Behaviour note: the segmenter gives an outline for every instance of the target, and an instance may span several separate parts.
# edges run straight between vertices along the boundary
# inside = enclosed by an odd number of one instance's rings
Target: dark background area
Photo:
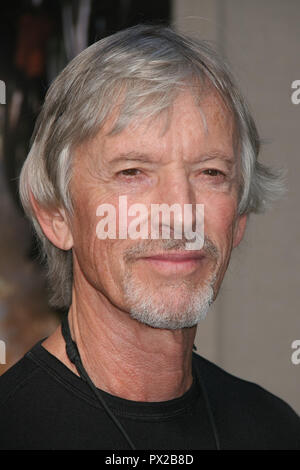
[[[35,120],[46,92],[51,82],[60,71],[80,50],[76,45],[71,53],[68,49],[68,36],[70,32],[63,23],[63,16],[71,6],[74,25],[83,26],[77,20],[81,1],[51,0],[34,1],[30,0],[13,0],[1,9],[0,26],[0,79],[5,82],[7,99],[4,140],[4,152],[6,177],[16,203],[18,204],[18,198],[16,193],[15,180],[29,149],[29,141],[32,133]],[[168,23],[170,15],[170,0],[153,0],[149,1],[139,0],[81,0],[90,6],[86,46],[121,29],[140,23],[148,23],[153,22]],[[17,101],[16,96],[16,89],[23,95]],[[9,119],[9,114],[13,114],[14,118]],[[21,108],[17,109],[16,101]]]

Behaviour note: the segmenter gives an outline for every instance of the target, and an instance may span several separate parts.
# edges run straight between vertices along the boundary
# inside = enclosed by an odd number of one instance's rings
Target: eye
[[[226,175],[222,172],[220,170],[214,169],[206,169],[208,170],[204,170],[203,173],[213,177],[221,176],[225,177]]]
[[[136,176],[141,173],[140,170],[139,170],[135,168],[128,168],[130,169],[126,169],[119,172],[118,175],[125,176]]]

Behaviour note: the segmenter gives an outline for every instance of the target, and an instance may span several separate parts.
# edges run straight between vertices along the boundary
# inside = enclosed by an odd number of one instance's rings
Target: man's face
[[[232,248],[239,242],[237,232],[242,220],[236,216],[237,205],[239,162],[236,154],[233,119],[216,94],[210,92],[201,99],[201,108],[197,107],[191,94],[187,91],[181,93],[174,103],[168,127],[166,128],[165,114],[154,120],[131,124],[117,135],[108,135],[112,122],[108,122],[94,139],[78,148],[75,156],[71,188],[74,210],[71,228],[73,238],[74,274],[75,287],[84,282],[90,299],[100,299],[114,305],[123,313],[151,326],[163,328],[178,328],[195,325],[204,315],[217,294],[228,264]],[[149,218],[151,214],[151,204],[179,204],[182,208],[186,204],[204,204],[204,230],[205,242],[202,250],[186,251],[186,239],[173,239],[171,218],[171,239],[151,239],[149,226],[149,239],[99,239],[95,233],[100,218],[96,214],[98,205],[109,203],[116,207],[117,227],[119,219],[119,196],[126,196],[128,208],[135,203],[142,203],[148,208]],[[132,217],[125,215],[129,225]]]

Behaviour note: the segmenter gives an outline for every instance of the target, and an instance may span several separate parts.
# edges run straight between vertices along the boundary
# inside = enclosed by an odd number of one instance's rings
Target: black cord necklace
[[[66,346],[66,352],[69,359],[75,366],[80,376],[89,386],[104,409],[121,433],[129,445],[131,450],[137,450],[125,429],[108,406],[103,397],[100,390],[95,385],[90,378],[83,365],[80,356],[79,351],[76,344],[73,340],[71,334],[67,315],[65,315],[62,321],[61,328]],[[216,449],[220,451],[220,446],[218,434],[208,397],[203,381],[197,368],[195,368],[198,383],[200,385],[205,402],[206,408],[211,426],[215,441]]]

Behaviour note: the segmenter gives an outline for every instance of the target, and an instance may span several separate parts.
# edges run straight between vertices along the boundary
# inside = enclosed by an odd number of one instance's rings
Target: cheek
[[[80,207],[77,206],[74,212],[74,217],[72,223],[72,229],[75,249],[82,249],[85,251],[93,246],[96,235],[96,227],[97,223],[96,210],[94,210],[93,206],[89,205],[88,201],[82,201],[82,206]]]
[[[217,196],[211,197],[207,203],[204,203],[204,214],[205,212],[204,227],[205,233],[213,238],[218,244],[220,248],[226,250],[231,243],[232,242],[233,230],[237,207],[235,198],[227,195]]]
[[[72,232],[74,244],[73,248],[73,252],[81,271],[84,273],[87,278],[95,280],[96,268],[99,263],[104,264],[106,249],[105,251],[106,240],[98,240],[96,230],[99,219],[97,216],[97,208],[99,203],[101,202],[90,193],[83,194],[74,201],[74,216],[72,220]],[[102,252],[102,260],[100,255]]]
[[[72,232],[73,230],[75,240],[77,240],[77,246],[80,242],[91,247],[94,245],[97,239],[97,226],[101,220],[108,221],[110,216],[111,217],[118,222],[118,197],[110,194],[99,194],[99,189],[97,190],[88,190],[74,201],[74,219],[72,223]],[[110,210],[106,212],[105,206],[109,206]],[[103,204],[102,212],[99,210]],[[104,231],[106,231],[106,227],[104,223]],[[117,217],[113,217],[115,213]],[[98,241],[102,242],[105,240],[100,240]]]
[[[98,224],[107,214],[103,217],[97,215],[97,209],[102,204],[110,204],[115,207],[116,219],[116,226],[118,230],[118,198],[112,197],[101,197],[89,194],[89,197],[82,198],[80,202],[76,206],[76,210],[74,210],[74,218],[72,222],[72,230],[74,242],[74,246],[73,250],[81,271],[89,282],[100,290],[104,290],[111,289],[110,284],[114,283],[118,284],[118,279],[124,270],[122,253],[127,240],[109,239],[100,239],[97,235],[97,228]]]
[[[74,252],[79,270],[87,282],[97,290],[108,295],[115,292],[120,284],[120,277],[123,271],[121,251],[121,241],[108,239],[104,240],[100,240],[97,236],[95,227],[92,229],[87,229],[78,234],[74,244]]]

